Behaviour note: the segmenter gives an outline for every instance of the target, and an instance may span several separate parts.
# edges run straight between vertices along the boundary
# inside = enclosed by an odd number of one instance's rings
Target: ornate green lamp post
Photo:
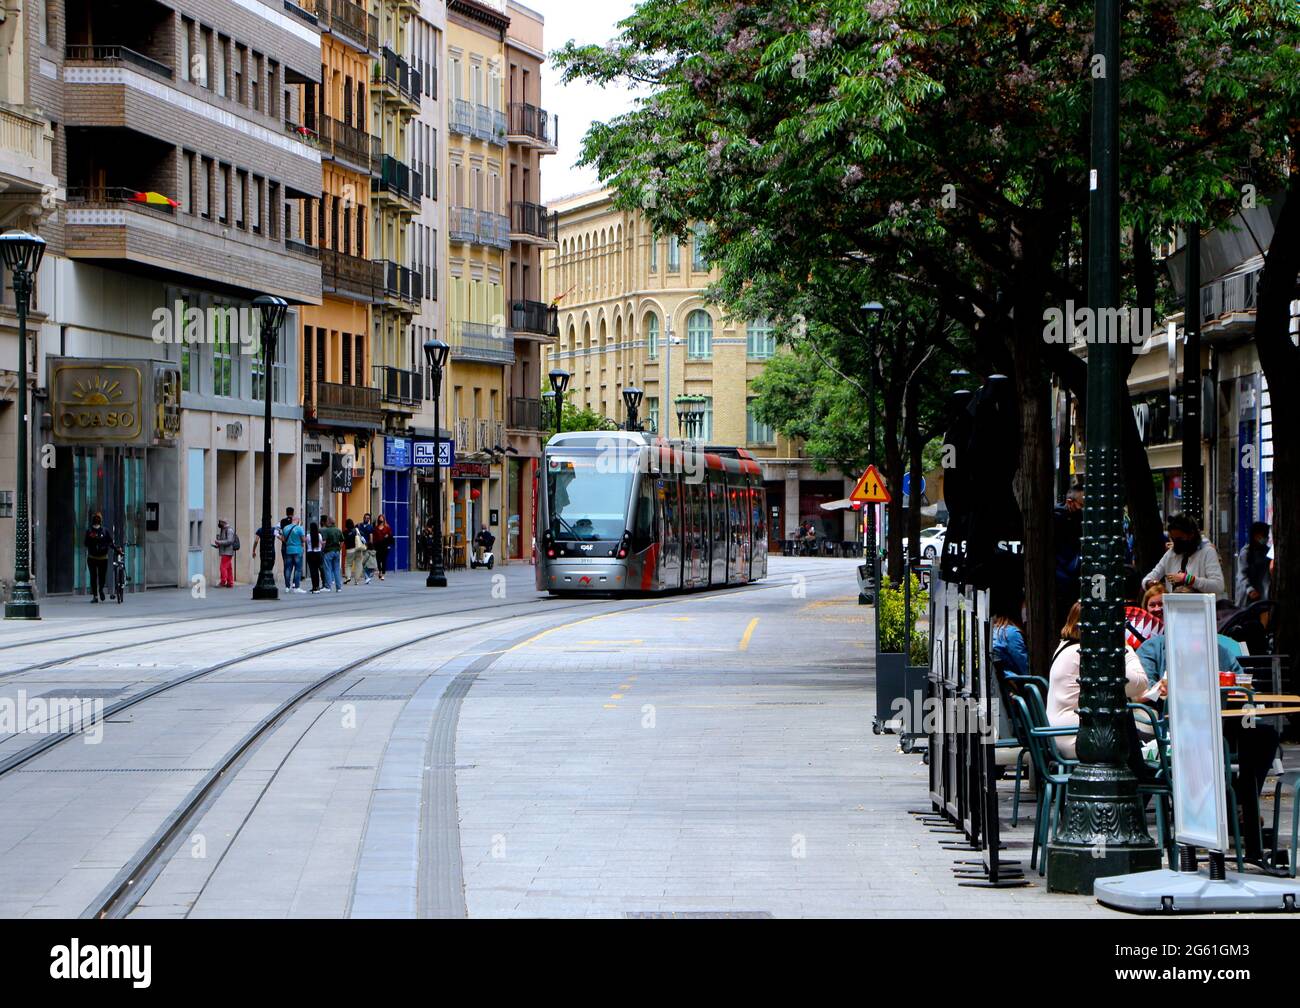
[[[271,505],[272,417],[273,382],[278,339],[287,311],[287,302],[279,297],[263,295],[254,299],[252,303],[259,313],[261,345],[263,358],[264,414],[264,432],[262,513],[259,536],[260,550],[260,569],[252,594],[253,600],[278,600],[278,591],[274,571],[275,547]]]
[[[1119,411],[1127,408],[1119,354],[1128,351],[1116,342],[1102,339],[1088,347],[1086,490],[1083,525],[1081,656],[1077,753],[1080,762],[1070,774],[1063,813],[1047,852],[1048,889],[1057,892],[1091,894],[1097,878],[1160,868],[1160,852],[1148,832],[1136,780],[1127,766],[1123,607],[1123,479]],[[1094,310],[1119,307],[1119,116],[1120,0],[1097,0],[1095,37],[1101,72],[1093,78],[1089,269],[1089,304]]]
[[[876,358],[876,344],[880,327],[883,322],[884,307],[879,301],[871,301],[862,305],[868,344],[868,359],[869,363],[868,378],[868,454],[872,464],[876,464],[876,418],[874,381]],[[880,572],[877,523],[876,519],[877,505],[868,503],[865,508],[865,538],[872,579],[871,592],[867,597],[873,604],[880,585]]]
[[[18,374],[17,405],[18,425],[16,455],[16,540],[14,554],[14,586],[5,606],[5,619],[39,620],[41,616],[31,581],[31,543],[28,496],[29,463],[28,458],[29,436],[28,418],[27,335],[26,319],[34,280],[47,244],[39,236],[19,231],[0,234],[0,258],[12,274],[18,324]]]
[[[435,505],[433,515],[433,539],[429,569],[426,579],[426,588],[447,587],[447,580],[444,568],[442,524],[443,516],[443,477],[441,461],[441,446],[442,442],[440,400],[444,369],[449,355],[450,345],[435,338],[424,342],[423,347],[429,372],[432,394],[435,434]]]

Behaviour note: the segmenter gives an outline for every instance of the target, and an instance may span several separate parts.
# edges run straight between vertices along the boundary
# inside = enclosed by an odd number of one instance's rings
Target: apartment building
[[[26,9],[5,11],[0,24],[0,53],[6,56],[0,67],[0,231],[16,228],[31,231],[42,231],[62,195],[53,164],[53,128],[32,99],[27,86],[30,16]],[[14,297],[11,281],[0,264],[0,582],[7,591],[14,574],[17,414],[18,339]],[[29,333],[40,331],[48,316],[38,288],[29,318]],[[41,383],[29,379],[29,389]],[[50,266],[45,266],[41,275],[49,274]]]
[[[253,0],[135,0],[48,0],[25,4],[23,18],[6,11],[4,30],[22,34],[21,59],[4,66],[5,88],[46,123],[21,141],[41,149],[48,135],[57,210],[39,225],[49,247],[38,278],[32,359],[35,387],[32,457],[54,462],[33,470],[33,520],[36,581],[41,592],[82,591],[87,583],[81,533],[91,512],[99,510],[124,546],[131,588],[184,584],[202,576],[215,583],[216,551],[210,548],[218,517],[228,519],[249,543],[260,517],[263,390],[270,382],[274,404],[272,492],[277,501],[300,496],[297,308],[291,309],[273,361],[264,361],[249,304],[258,294],[276,294],[297,307],[321,302],[320,260],[294,240],[294,222],[322,191],[321,154],[308,139],[286,128],[286,98],[296,86],[315,80],[321,61],[320,28],[278,4]],[[255,559],[244,549],[238,576],[249,579]]]
[[[820,473],[801,455],[800,446],[757,421],[752,409],[752,383],[777,351],[772,328],[765,320],[730,320],[704,301],[703,291],[717,276],[702,255],[703,224],[686,240],[654,234],[641,214],[615,208],[610,189],[599,189],[550,202],[549,208],[558,215],[558,249],[544,253],[544,299],[558,304],[559,344],[546,350],[542,373],[556,366],[572,373],[568,400],[622,424],[626,421],[621,390],[634,385],[645,392],[640,416],[647,429],[675,439],[683,436],[677,415],[681,397],[702,397],[704,413],[700,439],[709,444],[744,446],[754,453],[763,467],[772,547],[779,548],[804,519],[811,520],[831,539],[852,537],[854,514],[823,511],[819,505],[847,496],[853,486],[852,478],[835,471]]]
[[[530,556],[533,515],[532,484],[549,424],[542,411],[542,348],[554,345],[558,336],[558,310],[543,300],[542,254],[557,247],[557,217],[541,203],[542,157],[557,153],[557,120],[541,106],[541,68],[545,58],[543,46],[544,21],[541,15],[514,0],[508,0],[509,27],[506,34],[507,162],[506,190],[510,223],[510,247],[506,278],[509,332],[513,340],[514,360],[507,374],[504,506],[506,531],[500,548],[504,558],[521,560]]]
[[[447,0],[446,64],[447,82],[447,196],[448,200],[447,323],[451,360],[444,390],[448,405],[446,417],[456,444],[457,463],[450,471],[450,519],[444,527],[458,548],[467,545],[481,526],[489,526],[500,542],[503,537],[504,480],[506,372],[515,362],[515,344],[506,319],[506,268],[512,245],[505,176],[508,126],[505,105],[506,38],[510,20],[504,0]]]

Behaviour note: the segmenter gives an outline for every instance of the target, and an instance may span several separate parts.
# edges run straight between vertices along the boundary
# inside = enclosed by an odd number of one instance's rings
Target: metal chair
[[[1038,782],[1037,809],[1034,837],[1031,852],[1031,868],[1036,868],[1041,878],[1045,873],[1045,851],[1054,820],[1064,813],[1063,801],[1069,776],[1068,767],[1077,764],[1077,760],[1069,760],[1064,763],[1057,762],[1055,745],[1051,740],[1055,737],[1077,734],[1077,727],[1054,728],[1036,723],[1024,696],[1012,695],[1011,700],[1014,716],[1021,718]]]
[[[1155,811],[1158,840],[1165,849],[1170,869],[1176,868],[1177,855],[1173,835],[1173,809],[1172,778],[1169,757],[1168,725],[1155,709],[1145,704],[1131,702],[1126,705],[1136,721],[1140,717],[1149,725],[1157,745],[1157,782],[1138,785],[1138,794],[1151,796],[1155,801]]]

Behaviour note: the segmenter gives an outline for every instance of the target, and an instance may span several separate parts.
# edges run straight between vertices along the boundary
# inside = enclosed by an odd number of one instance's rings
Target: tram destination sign
[[[91,360],[57,357],[50,359],[50,408],[52,437],[56,444],[75,446],[109,445],[127,447],[152,446],[176,443],[181,431],[181,382],[179,366],[168,362],[148,360]]]

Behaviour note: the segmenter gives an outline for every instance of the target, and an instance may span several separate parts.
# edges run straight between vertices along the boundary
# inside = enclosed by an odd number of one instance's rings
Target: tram
[[[655,593],[746,584],[767,576],[767,538],[762,471],[754,457],[742,448],[706,447],[691,442],[671,441],[637,432],[606,431],[558,433],[546,445],[536,479],[536,585],[551,595],[589,593]]]

